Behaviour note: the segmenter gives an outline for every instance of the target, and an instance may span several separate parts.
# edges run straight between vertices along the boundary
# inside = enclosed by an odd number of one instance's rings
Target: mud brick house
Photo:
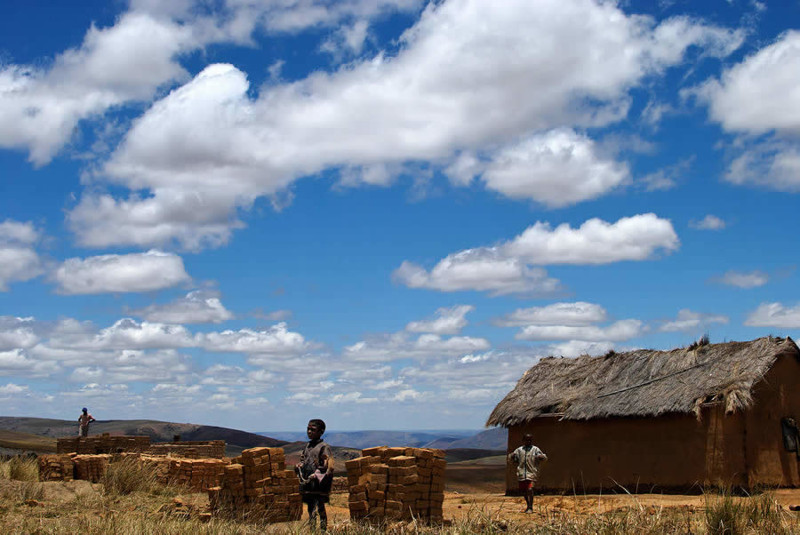
[[[669,351],[640,350],[597,357],[545,358],[528,370],[491,414],[486,425],[507,427],[509,452],[521,445],[524,433],[532,433],[535,442],[550,458],[541,471],[537,487],[555,491],[588,492],[600,490],[659,491],[699,489],[711,485],[752,489],[758,487],[800,487],[800,448],[796,423],[800,422],[800,350],[791,338],[766,337],[747,342],[701,344]],[[506,476],[508,494],[516,492],[517,485],[512,466]]]

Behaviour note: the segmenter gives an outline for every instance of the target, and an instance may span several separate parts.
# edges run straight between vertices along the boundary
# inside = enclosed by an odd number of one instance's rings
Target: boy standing
[[[303,502],[307,503],[308,517],[313,530],[316,524],[316,516],[319,515],[321,531],[327,531],[327,513],[324,505],[329,502],[329,496],[332,484],[334,462],[330,446],[321,439],[326,427],[325,421],[318,419],[311,419],[307,427],[307,434],[309,441],[302,451],[300,461],[296,467],[301,482],[300,486]]]
[[[538,466],[541,461],[546,461],[547,457],[540,449],[533,444],[533,436],[529,433],[524,435],[523,440],[523,445],[514,450],[508,457],[509,461],[516,463],[516,472],[520,490],[524,495],[526,503],[526,508],[525,513],[532,513],[533,495],[533,487],[538,475]]]
[[[84,407],[81,414],[78,419],[79,425],[79,437],[88,437],[89,424],[95,421],[91,414],[88,413],[88,408]]]

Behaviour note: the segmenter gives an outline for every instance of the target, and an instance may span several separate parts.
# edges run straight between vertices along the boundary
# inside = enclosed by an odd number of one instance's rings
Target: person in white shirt
[[[525,513],[532,513],[533,497],[533,488],[537,478],[540,463],[547,460],[547,456],[537,446],[533,445],[533,438],[531,434],[525,434],[523,438],[523,445],[514,450],[508,457],[509,462],[515,463],[516,467],[516,473],[519,484],[519,488],[525,497],[526,505]]]

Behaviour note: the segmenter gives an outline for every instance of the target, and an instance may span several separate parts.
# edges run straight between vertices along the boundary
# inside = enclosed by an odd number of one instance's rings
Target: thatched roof
[[[800,350],[791,338],[764,337],[748,342],[733,342],[703,345],[666,351],[640,350],[623,353],[612,353],[598,357],[559,358],[549,357],[541,360],[524,374],[515,387],[496,407],[487,421],[487,425],[510,427],[543,416],[550,415],[570,420],[584,420],[611,417],[639,417],[681,413],[699,413],[700,404],[715,401],[724,402],[728,412],[746,409],[752,402],[751,389],[766,373],[781,354],[789,354],[800,359]]]

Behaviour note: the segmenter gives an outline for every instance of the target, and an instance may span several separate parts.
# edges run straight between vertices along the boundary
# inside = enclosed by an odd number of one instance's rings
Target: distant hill
[[[273,447],[284,446],[286,442],[265,436],[229,428],[183,423],[176,423],[151,420],[99,420],[91,424],[90,435],[106,433],[113,435],[148,435],[152,442],[169,442],[178,434],[183,441],[225,440],[230,454],[235,455],[243,449],[260,446]],[[77,416],[75,421],[21,417],[0,417],[0,430],[12,431],[53,438],[70,437],[77,435]]]
[[[0,430],[0,448],[11,450],[29,451],[39,453],[54,453],[56,450],[56,439],[50,438],[37,435],[6,430]]]
[[[475,430],[444,431],[440,433],[429,431],[395,431],[367,430],[365,431],[331,432],[324,434],[325,441],[332,445],[348,448],[362,449],[375,446],[405,447],[441,447],[428,445],[434,442],[441,441],[448,443],[469,437],[475,434]],[[267,434],[276,438],[289,441],[307,441],[306,434],[302,432],[266,432],[258,434]]]
[[[492,428],[477,434],[473,436],[457,440],[449,443],[444,449],[454,449],[461,448],[502,451],[505,452],[507,445],[507,440],[508,434],[506,428]],[[441,447],[439,446],[428,446],[431,447]]]
[[[486,450],[482,449],[464,448],[446,449],[446,459],[448,464],[453,463],[461,463],[467,461],[473,462],[480,459],[495,458],[502,455],[505,456],[505,451]]]

